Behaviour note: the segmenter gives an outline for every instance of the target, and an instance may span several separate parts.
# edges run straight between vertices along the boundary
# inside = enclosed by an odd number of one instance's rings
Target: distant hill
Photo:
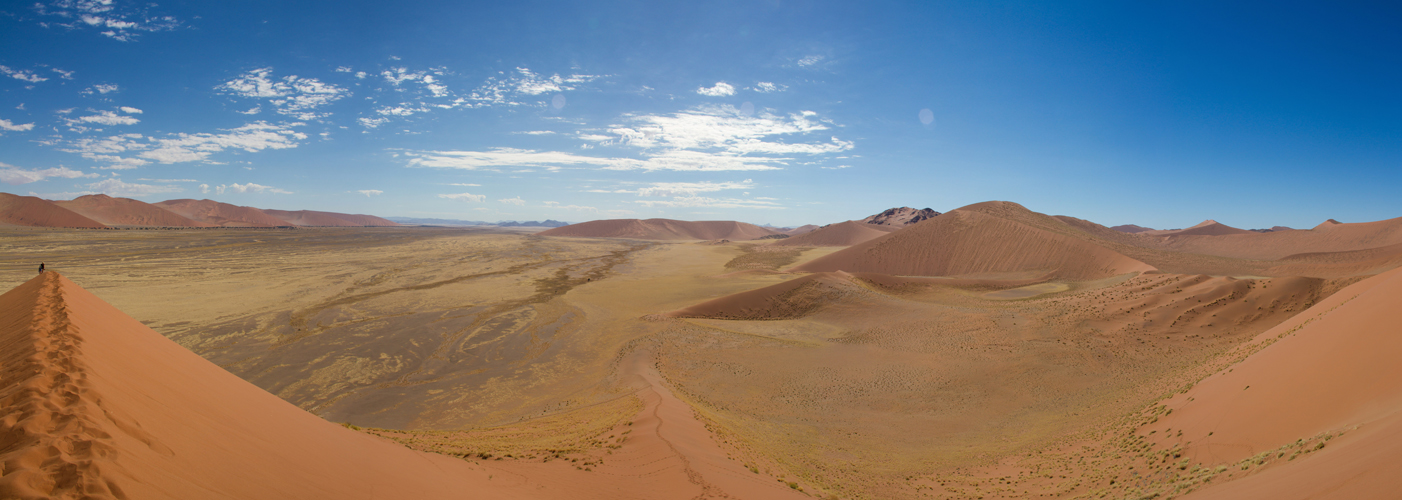
[[[58,201],[53,203],[106,225],[113,226],[180,227],[206,227],[211,225],[187,218],[160,207],[133,199],[114,197],[101,194],[93,194],[66,201]]]
[[[30,196],[19,196],[0,192],[0,226],[56,227],[73,228],[106,228],[103,224],[47,200]]]
[[[546,220],[541,222],[533,221],[520,222],[512,221],[507,221],[499,222],[495,225],[502,227],[559,227],[568,226],[570,223],[553,220]]]
[[[895,226],[870,224],[859,221],[848,221],[828,225],[806,233],[788,238],[780,242],[773,243],[774,246],[851,246],[884,236],[894,231],[899,230],[901,226]]]
[[[179,199],[160,202],[153,205],[166,209],[186,218],[216,226],[227,227],[268,227],[291,226],[296,225],[270,215],[257,208],[234,205],[210,200]]]
[[[813,260],[793,269],[806,272],[869,272],[905,276],[992,276],[1029,278],[1096,279],[1132,272],[1154,270],[1151,266],[1105,247],[1077,234],[1063,221],[1031,211],[1015,203],[995,201],[966,206],[921,223]]]
[[[1129,234],[1140,233],[1150,231],[1155,231],[1155,229],[1131,224],[1124,225],[1112,226],[1111,229],[1125,233],[1131,233]]]
[[[908,207],[899,207],[890,209],[868,217],[860,221],[869,224],[891,226],[908,226],[940,215],[940,213],[929,208],[920,209],[916,209]]]
[[[659,240],[714,240],[725,239],[734,241],[751,240],[781,232],[751,224],[733,221],[684,221],[665,219],[614,219],[593,221],[569,225],[544,231],[538,234],[546,236],[589,237],[605,237]]]
[[[378,226],[398,226],[395,222],[382,218],[368,215],[348,214],[302,210],[301,211],[263,210],[263,212],[298,226],[332,226],[355,227]]]

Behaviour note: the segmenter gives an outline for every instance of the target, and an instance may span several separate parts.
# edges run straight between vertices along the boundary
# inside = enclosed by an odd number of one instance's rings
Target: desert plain
[[[1013,202],[986,202],[943,213],[908,210],[786,232],[737,222],[597,221],[559,228],[321,227],[122,230],[0,227],[0,281],[15,289],[0,299],[4,313],[2,497],[31,498],[1060,498],[1381,498],[1402,489],[1402,383],[1399,377],[1402,220],[1346,224],[1330,221],[1308,230],[1243,231],[1210,221],[1187,229],[1128,233],[1071,217],[1043,215]]]

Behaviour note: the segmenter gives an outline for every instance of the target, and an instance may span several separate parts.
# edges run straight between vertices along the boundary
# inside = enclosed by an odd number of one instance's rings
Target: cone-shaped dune
[[[368,215],[346,214],[305,210],[297,211],[269,210],[265,209],[263,212],[284,221],[300,226],[339,226],[343,227],[380,226],[397,226],[398,224],[383,218]]]
[[[1019,205],[1006,202],[987,202],[962,208],[916,224],[894,233],[827,255],[795,268],[799,271],[816,272],[833,271],[866,272],[908,276],[956,276],[999,275],[1009,277],[1027,277],[1038,276],[1068,279],[1093,279],[1127,273],[1153,270],[1151,266],[1084,239],[1073,236],[1074,230],[1061,221],[1029,211]],[[1059,226],[1065,233],[1053,232]]]
[[[826,226],[810,232],[777,241],[771,245],[778,246],[851,246],[877,238],[898,230],[904,226],[895,226],[868,224],[858,221],[847,221]]]
[[[1388,498],[1402,489],[1402,365],[1396,361],[1402,354],[1402,314],[1396,306],[1402,301],[1402,269],[1396,269],[1352,285],[1257,337],[1256,342],[1274,342],[1228,370],[1209,377],[1166,403],[1173,413],[1141,429],[1141,435],[1154,431],[1161,445],[1182,447],[1184,456],[1195,462],[1233,467],[1241,460],[1268,453],[1267,460],[1278,460],[1287,464],[1201,492],[1200,498]],[[1348,432],[1318,447],[1304,446],[1305,456],[1281,458],[1296,451],[1280,447],[1342,431]],[[1174,429],[1171,439],[1165,429]]]
[[[726,239],[734,241],[751,240],[779,232],[751,224],[732,221],[682,221],[666,219],[615,219],[593,221],[570,225],[543,231],[537,234],[549,236],[627,238],[653,240],[709,240]]]
[[[79,197],[72,200],[54,202],[60,206],[106,225],[119,226],[184,227],[203,227],[211,225],[192,220],[165,209],[133,199],[112,197],[100,194]]]
[[[105,228],[103,224],[46,200],[30,196],[18,196],[6,193],[0,193],[0,225],[44,227],[93,228]]]
[[[266,227],[287,226],[294,225],[270,215],[257,208],[240,206],[208,200],[179,199],[159,202],[155,205],[189,219],[213,225],[227,227]]]

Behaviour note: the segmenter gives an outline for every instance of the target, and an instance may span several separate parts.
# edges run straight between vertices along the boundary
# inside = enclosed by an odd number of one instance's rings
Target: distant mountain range
[[[448,219],[428,218],[393,217],[387,217],[388,220],[401,224],[416,225],[459,226],[482,226],[486,225],[504,227],[562,227],[571,223],[553,220],[520,222],[516,221],[504,221],[494,222]]]
[[[0,193],[0,226],[92,228],[139,228],[148,227],[171,228],[232,227],[351,227],[398,226],[395,222],[378,217],[367,215],[312,211],[297,211],[267,210],[206,200],[180,199],[151,203],[99,194],[83,196],[68,201],[51,201],[36,197]]]

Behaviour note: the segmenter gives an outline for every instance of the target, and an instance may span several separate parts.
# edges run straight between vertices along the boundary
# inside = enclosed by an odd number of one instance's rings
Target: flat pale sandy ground
[[[1205,364],[1316,302],[1338,286],[1319,280],[1247,280],[1169,275],[1041,285],[1003,292],[940,286],[898,292],[861,285],[806,318],[773,321],[673,320],[653,315],[795,278],[776,272],[837,250],[833,248],[803,250],[792,256],[754,255],[749,246],[542,237],[520,233],[434,228],[346,229],[163,231],[9,230],[0,235],[0,282],[17,284],[31,277],[39,260],[153,329],[258,386],[330,421],[350,423],[414,447],[496,463],[559,459],[605,471],[624,426],[648,425],[638,408],[684,413],[683,402],[709,431],[728,460],[710,461],[718,478],[742,472],[839,498],[918,498],[987,493],[994,481],[961,472],[1012,455],[1054,452],[1090,430],[1119,422],[1210,369]],[[1060,494],[1087,492],[1059,481],[1041,491]]]

